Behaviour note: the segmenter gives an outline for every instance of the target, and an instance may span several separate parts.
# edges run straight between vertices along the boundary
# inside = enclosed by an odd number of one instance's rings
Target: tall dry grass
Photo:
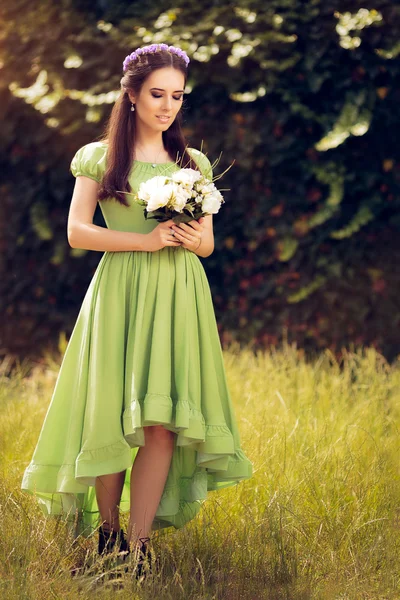
[[[340,364],[328,350],[311,362],[295,346],[285,346],[256,354],[249,349],[241,350],[234,346],[224,352],[225,366],[245,452],[254,465],[254,477],[238,486],[211,493],[198,517],[181,530],[166,530],[153,534],[153,545],[160,559],[160,573],[139,586],[125,573],[122,588],[114,589],[112,581],[102,579],[96,566],[96,538],[74,539],[70,529],[61,519],[45,519],[33,498],[20,490],[21,474],[30,459],[56,379],[59,361],[50,359],[38,368],[23,364],[12,377],[2,375],[0,390],[0,450],[2,474],[0,486],[0,591],[2,600],[104,598],[199,599],[378,600],[400,598],[400,479],[400,364],[389,365],[373,348],[345,352]],[[82,577],[72,578],[69,571],[84,560],[93,567]],[[122,514],[122,522],[126,526],[127,514]]]

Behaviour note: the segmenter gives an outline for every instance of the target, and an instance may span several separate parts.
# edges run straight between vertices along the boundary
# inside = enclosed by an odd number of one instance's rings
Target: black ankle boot
[[[148,543],[151,539],[148,537],[144,537],[142,538],[138,538],[138,562],[135,573],[136,579],[138,579],[142,576],[145,576],[152,573],[152,556],[150,548]]]
[[[102,555],[104,551],[105,554],[111,553],[117,544],[118,552],[127,552],[129,555],[129,546],[125,536],[124,530],[122,528],[118,531],[105,529],[101,525],[99,529],[98,550],[98,554]]]

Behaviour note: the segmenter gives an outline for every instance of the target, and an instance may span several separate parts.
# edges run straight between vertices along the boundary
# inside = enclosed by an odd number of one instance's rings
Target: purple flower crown
[[[156,52],[161,50],[168,51],[177,55],[184,59],[186,66],[190,61],[190,60],[185,51],[181,49],[174,46],[169,46],[166,44],[162,43],[160,44],[154,44],[147,46],[139,47],[125,58],[123,64],[123,71],[126,71],[130,63],[139,58],[140,55],[148,53]]]

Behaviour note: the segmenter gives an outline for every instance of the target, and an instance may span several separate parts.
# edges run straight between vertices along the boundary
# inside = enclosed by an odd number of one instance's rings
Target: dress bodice
[[[158,224],[157,219],[146,219],[144,215],[144,207],[136,203],[133,199],[133,194],[137,192],[141,183],[157,175],[170,175],[181,168],[173,161],[157,164],[154,168],[151,163],[134,160],[128,178],[131,188],[131,194],[125,195],[129,206],[125,206],[112,197],[98,201],[106,224],[108,228],[120,231],[130,231],[138,233],[150,233]],[[101,179],[106,168],[107,144],[103,142],[92,142],[80,148],[73,157],[70,168],[74,177],[86,176],[100,183]],[[187,150],[205,177],[212,178],[212,170],[210,162],[205,154],[193,148],[188,148]]]

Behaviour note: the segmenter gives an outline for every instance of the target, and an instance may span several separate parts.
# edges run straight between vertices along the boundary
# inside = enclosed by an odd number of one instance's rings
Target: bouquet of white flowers
[[[198,219],[207,214],[214,214],[219,211],[221,204],[225,202],[222,195],[211,180],[204,177],[199,171],[189,168],[182,168],[169,176],[156,176],[140,184],[138,191],[134,196],[134,200],[139,204],[145,207],[144,211],[146,220],[153,218],[161,222],[171,219],[177,224],[184,222],[188,223],[193,219]]]

